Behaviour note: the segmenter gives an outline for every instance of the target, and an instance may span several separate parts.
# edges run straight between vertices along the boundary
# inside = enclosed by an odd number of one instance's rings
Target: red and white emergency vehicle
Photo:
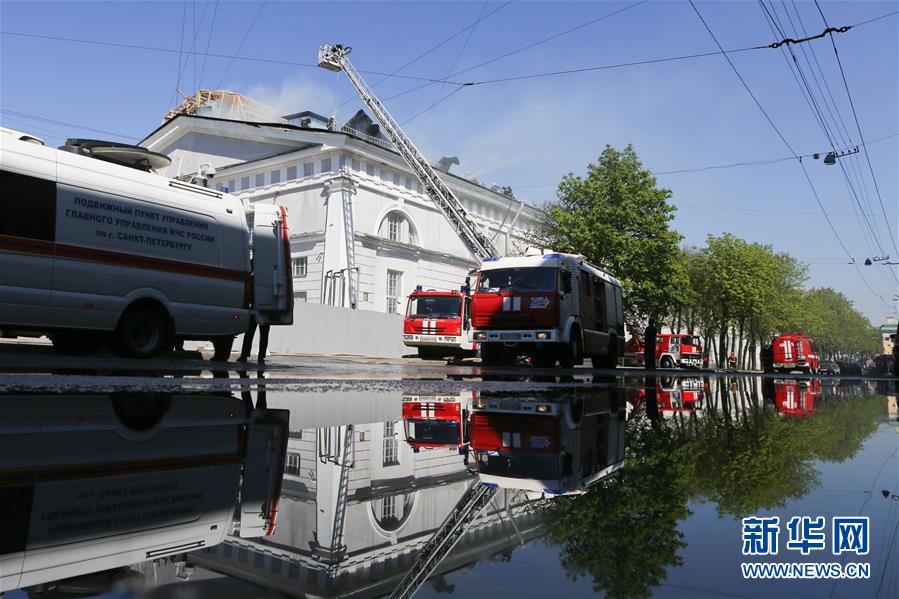
[[[625,404],[622,390],[603,389],[587,397],[562,400],[518,399],[497,394],[494,398],[484,391],[476,398],[471,418],[471,444],[481,482],[502,488],[519,489],[554,495],[577,494],[617,471],[623,465],[625,444]]]
[[[417,348],[419,357],[426,359],[442,359],[448,357],[473,357],[477,351],[477,344],[470,339],[470,318],[471,302],[467,287],[463,286],[459,291],[440,291],[432,289],[425,290],[419,285],[409,297],[404,321],[403,340],[405,346]]]
[[[274,532],[283,475],[289,416],[288,410],[253,409],[238,398],[212,394],[187,394],[179,395],[118,393],[110,395],[19,395],[0,398],[0,592],[197,550],[221,543],[228,533],[246,537],[270,536]]]
[[[513,363],[518,356],[529,356],[537,366],[554,366],[557,360],[563,368],[582,364],[584,357],[590,357],[595,368],[615,368],[624,347],[624,326],[621,284],[607,272],[588,263],[582,256],[558,253],[520,257],[486,258],[481,265],[472,299],[472,339],[479,344],[484,364]]]
[[[469,421],[472,405],[472,392],[462,392],[455,395],[405,395],[402,399],[402,414],[406,441],[417,454],[421,449],[442,448],[456,448],[462,456],[468,453],[469,441]]]
[[[656,363],[662,368],[701,368],[703,360],[700,337],[689,334],[663,333],[656,336]]]
[[[670,417],[678,413],[698,412],[702,409],[705,401],[709,394],[708,384],[700,377],[661,377],[656,384],[656,399],[659,412],[663,417]],[[627,387],[626,392],[630,407],[634,410],[645,410],[647,390],[642,386]]]
[[[774,390],[774,401],[778,412],[784,415],[795,417],[806,417],[814,413],[817,407],[817,402],[821,395],[821,382],[817,379],[802,380],[794,379],[783,380],[775,379],[773,384]]]
[[[786,333],[775,338],[768,350],[771,362],[764,368],[769,372],[789,372],[798,370],[807,373],[817,373],[820,365],[820,359],[813,340],[800,333]]]

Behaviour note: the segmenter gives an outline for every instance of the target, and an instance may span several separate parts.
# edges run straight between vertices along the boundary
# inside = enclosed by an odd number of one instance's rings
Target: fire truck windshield
[[[682,336],[681,341],[682,345],[698,346],[700,345],[700,341],[698,337],[688,336],[690,335]]]
[[[417,296],[410,299],[407,312],[407,316],[413,318],[459,318],[461,307],[461,298],[458,296]]]
[[[556,275],[557,269],[549,267],[528,267],[524,268],[504,268],[482,271],[479,276],[477,291],[481,293],[491,293],[503,291],[530,292],[535,291],[539,292],[552,291],[556,288]]]
[[[407,439],[411,441],[422,443],[446,445],[459,445],[461,441],[460,436],[460,426],[458,422],[446,420],[442,421],[432,420],[415,419],[406,421],[407,435]]]
[[[488,475],[547,480],[559,480],[559,470],[558,455],[545,453],[503,453],[485,450],[477,450],[478,471],[482,474]]]

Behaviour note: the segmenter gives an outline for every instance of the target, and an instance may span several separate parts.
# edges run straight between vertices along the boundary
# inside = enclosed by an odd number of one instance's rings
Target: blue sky
[[[175,86],[189,92],[199,87],[235,90],[290,112],[308,110],[348,118],[361,104],[345,77],[316,67],[229,59],[232,55],[314,65],[319,44],[335,42],[353,46],[352,60],[360,70],[391,72],[459,31],[463,32],[397,74],[439,79],[627,7],[623,12],[451,78],[465,82],[711,52],[715,44],[688,2],[352,2],[330,3],[246,2],[4,2],[0,9],[0,121],[5,126],[36,133],[55,146],[71,136],[138,140],[154,129],[175,101]],[[538,205],[554,197],[557,181],[569,170],[580,174],[608,143],[617,147],[632,143],[646,166],[655,172],[784,158],[791,154],[720,54],[693,59],[465,87],[404,126],[428,157],[460,156],[458,171],[472,173],[485,182],[512,186],[518,196]],[[789,252],[810,265],[811,285],[829,285],[845,293],[876,323],[892,308],[897,288],[885,265],[853,267],[830,229],[796,160],[768,164],[658,175],[659,184],[672,190],[678,210],[674,225],[688,244],[701,245],[707,235],[727,232]],[[883,216],[864,152],[841,160],[859,197],[859,210],[840,168],[805,158],[806,170],[841,240],[856,261],[888,252],[897,260],[886,226],[895,235],[897,220],[899,17],[894,15],[835,35],[841,59],[887,217]],[[830,145],[780,49],[763,49],[729,55],[769,116],[798,155],[829,151]],[[844,148],[843,122],[854,145],[860,141],[829,39],[792,47],[830,129],[838,130],[836,145]],[[700,2],[695,5],[726,50],[770,44],[775,38],[758,1]],[[852,25],[897,10],[897,2],[824,2],[820,5],[831,26]],[[764,2],[792,37],[802,37],[799,18],[810,36],[824,30],[814,2]],[[457,88],[435,84],[384,102],[401,123]],[[8,32],[164,48],[170,52],[94,45],[12,35]],[[392,77],[375,87],[383,99],[421,85],[422,81]],[[884,252],[873,242],[863,218],[876,227]],[[225,55],[191,57],[178,50]],[[472,30],[464,28],[488,13]],[[382,77],[365,74],[371,84]]]

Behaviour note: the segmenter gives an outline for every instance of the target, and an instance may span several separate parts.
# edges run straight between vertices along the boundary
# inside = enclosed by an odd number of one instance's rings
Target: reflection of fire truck
[[[473,340],[480,343],[481,357],[485,364],[510,363],[518,356],[531,356],[537,366],[553,366],[557,360],[563,368],[581,364],[585,357],[590,357],[594,367],[614,368],[624,348],[624,328],[621,284],[608,273],[586,262],[583,257],[569,254],[549,253],[510,258],[487,258],[482,262],[472,302]]]
[[[477,345],[470,340],[470,299],[465,286],[459,291],[449,291],[423,290],[421,286],[417,286],[415,291],[409,296],[404,324],[403,342],[408,347],[417,347],[419,356],[424,359],[439,359],[447,357],[475,356]]]
[[[766,347],[763,356],[763,363],[766,372],[789,372],[797,370],[807,373],[818,373],[820,363],[819,356],[812,340],[800,333],[787,333],[775,338],[770,346]]]
[[[702,364],[702,351],[700,337],[688,334],[663,333],[656,336],[656,363],[662,368],[700,368]]]
[[[403,397],[402,414],[407,443],[417,452],[424,448],[457,448],[460,454],[466,454],[469,442],[469,418],[472,400],[470,392],[463,392],[458,395],[408,395]]]
[[[785,415],[797,417],[806,417],[813,413],[817,406],[817,401],[821,394],[821,382],[817,379],[801,380],[793,379],[787,380],[775,379],[773,383],[774,391],[774,400],[778,411]]]
[[[625,407],[621,391],[605,389],[587,398],[564,400],[515,399],[504,396],[490,397],[483,394],[476,399],[471,419],[471,443],[482,483],[503,488],[521,489],[555,495],[580,493],[593,484],[617,471],[623,465],[625,440],[624,435]]]
[[[690,378],[681,378],[663,377],[657,387],[657,400],[660,412],[667,415],[679,412],[695,412],[702,409],[707,390],[705,382],[700,377]]]

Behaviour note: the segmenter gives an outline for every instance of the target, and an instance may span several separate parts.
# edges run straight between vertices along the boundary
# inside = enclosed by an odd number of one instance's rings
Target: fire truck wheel
[[[674,364],[672,358],[669,356],[664,356],[661,360],[660,364],[661,368],[670,369],[670,368],[674,368]]]
[[[418,355],[420,359],[425,360],[429,360],[433,361],[440,360],[444,360],[445,358],[444,354],[441,350],[433,348],[429,348],[419,347],[418,350]]]
[[[573,329],[571,335],[571,339],[568,344],[564,345],[560,348],[559,365],[562,368],[572,368],[583,363],[583,343],[579,329]]]
[[[502,359],[503,352],[503,348],[494,344],[482,344],[480,349],[481,353],[481,360],[483,365],[488,366],[494,366],[499,365]]]

